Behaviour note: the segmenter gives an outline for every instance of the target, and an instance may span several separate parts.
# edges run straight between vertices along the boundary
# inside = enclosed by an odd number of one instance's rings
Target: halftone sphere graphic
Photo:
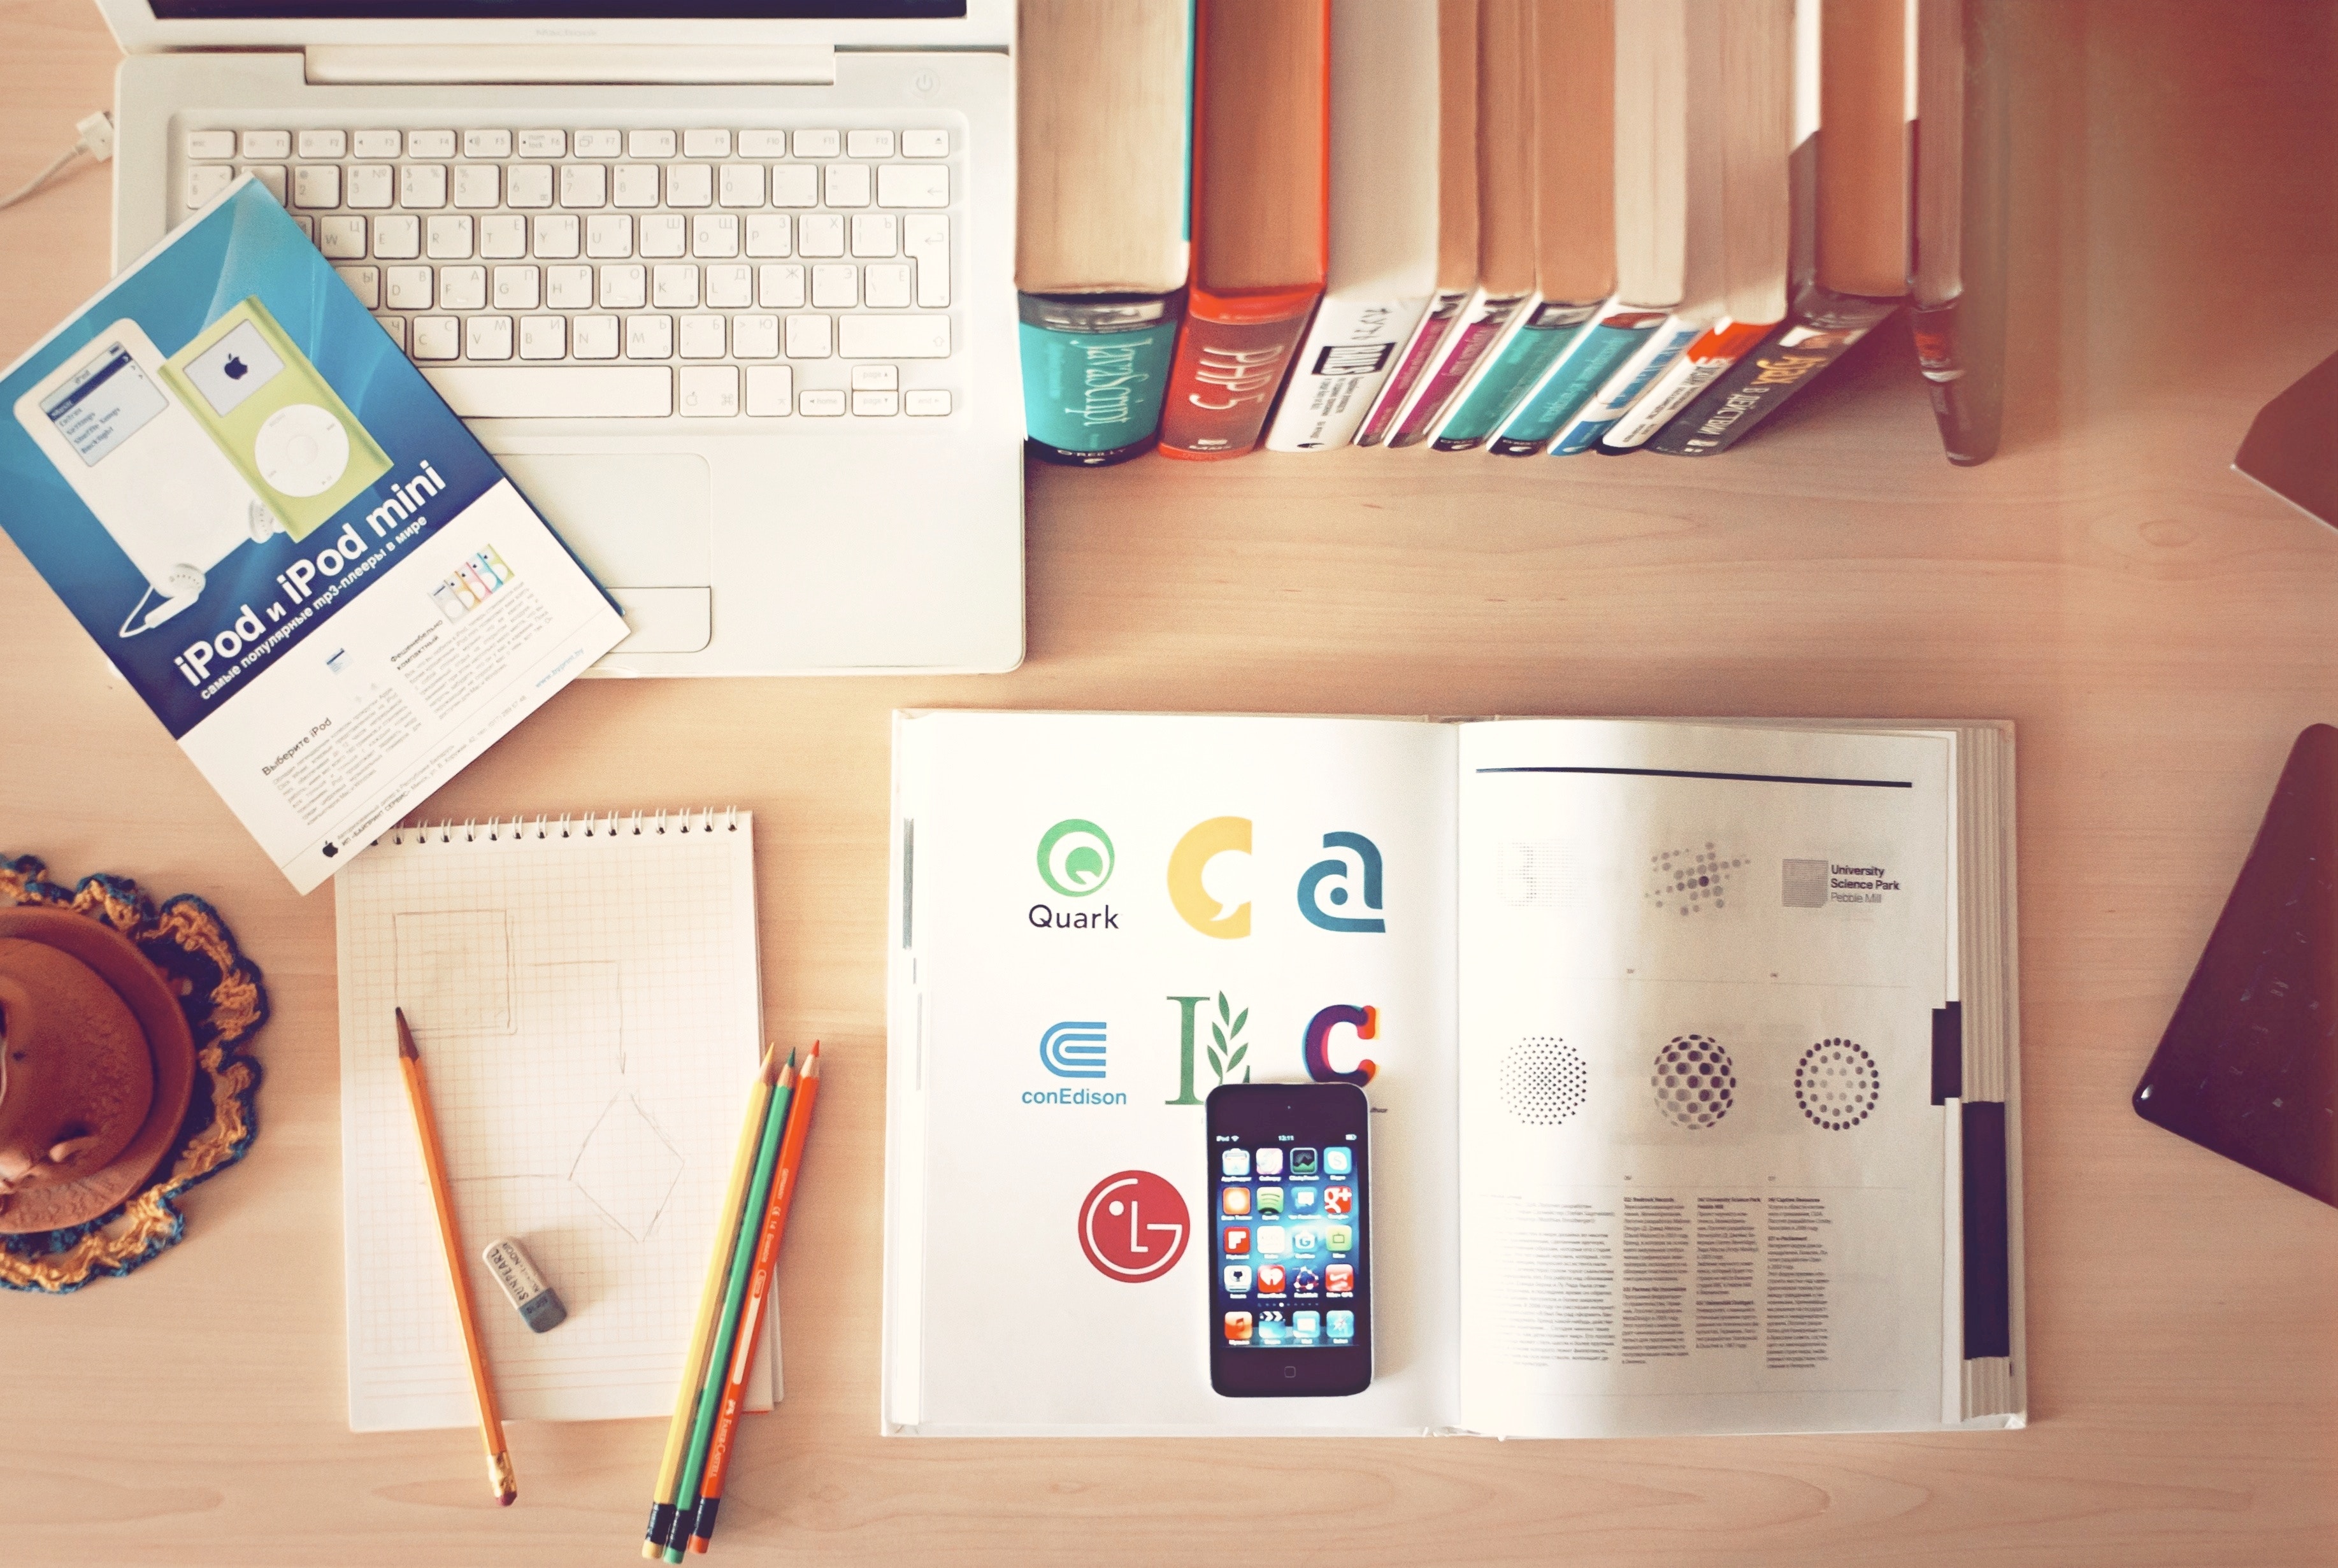
[[[1692,1033],[1674,1039],[1657,1053],[1650,1082],[1659,1107],[1675,1124],[1690,1129],[1708,1128],[1719,1122],[1733,1106],[1735,1083],[1733,1062],[1725,1049],[1710,1037]]]
[[[1533,1126],[1557,1126],[1583,1106],[1587,1096],[1587,1069],[1578,1052],[1557,1036],[1527,1036],[1512,1046],[1504,1057],[1499,1074],[1499,1088],[1504,1103],[1521,1122]]]
[[[1796,1067],[1794,1083],[1796,1102],[1805,1116],[1817,1126],[1829,1131],[1843,1131],[1860,1124],[1871,1113],[1880,1095],[1880,1075],[1874,1059],[1862,1046],[1846,1038],[1827,1038],[1808,1048]]]

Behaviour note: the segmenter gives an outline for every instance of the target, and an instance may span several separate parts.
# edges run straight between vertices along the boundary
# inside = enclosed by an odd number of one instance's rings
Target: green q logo
[[[1108,882],[1116,862],[1112,841],[1102,828],[1091,821],[1075,818],[1059,821],[1042,837],[1037,848],[1037,867],[1046,884],[1064,897],[1082,897],[1096,892]]]

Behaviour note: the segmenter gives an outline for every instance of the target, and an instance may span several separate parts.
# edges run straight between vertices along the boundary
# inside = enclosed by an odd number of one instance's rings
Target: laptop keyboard
[[[183,218],[248,171],[281,201],[341,278],[460,415],[469,417],[918,419],[949,416],[960,388],[950,373],[953,228],[961,185],[956,133],[938,128],[324,129],[196,129],[184,132]]]

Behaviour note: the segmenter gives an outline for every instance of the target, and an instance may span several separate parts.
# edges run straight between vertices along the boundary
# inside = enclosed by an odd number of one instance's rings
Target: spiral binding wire
[[[514,816],[401,823],[371,842],[396,845],[437,843],[511,843],[574,838],[611,840],[622,838],[738,832],[741,814],[737,807],[674,809],[561,814],[555,820],[546,813]]]

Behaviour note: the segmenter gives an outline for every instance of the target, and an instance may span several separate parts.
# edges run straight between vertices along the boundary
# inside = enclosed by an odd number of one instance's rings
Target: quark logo
[[[1191,1229],[1187,1207],[1174,1186],[1154,1173],[1130,1169],[1105,1178],[1086,1195],[1078,1215],[1079,1242],[1089,1262],[1108,1279],[1132,1283],[1146,1282],[1165,1273],[1182,1258]]]
[[[1352,1025],[1359,1040],[1373,1040],[1377,1034],[1377,1007],[1336,1004],[1321,1009],[1309,1022],[1303,1035],[1303,1059],[1310,1078],[1320,1083],[1348,1083],[1361,1087],[1370,1083],[1377,1072],[1376,1064],[1371,1059],[1360,1059],[1355,1071],[1336,1072],[1331,1064],[1329,1049],[1331,1034],[1338,1025]]]
[[[1205,876],[1212,862],[1225,853],[1250,854],[1252,846],[1251,819],[1232,816],[1211,818],[1195,826],[1180,839],[1171,854],[1166,880],[1171,900],[1179,916],[1194,929],[1205,936],[1223,939],[1245,938],[1251,931],[1251,906],[1248,900],[1232,907],[1211,895],[1205,888]]]
[[[1298,883],[1297,896],[1300,910],[1311,924],[1329,931],[1347,933],[1385,933],[1385,918],[1331,913],[1351,904],[1352,884],[1361,882],[1361,909],[1380,911],[1383,900],[1382,859],[1374,843],[1361,834],[1342,831],[1325,834],[1322,848],[1347,851],[1356,858],[1353,863],[1342,858],[1328,858],[1310,867]]]
[[[1040,1037],[1039,1054],[1043,1065],[1056,1076],[1073,1079],[1104,1079],[1106,1075],[1106,1024],[1102,1022],[1061,1022],[1049,1026]]]
[[[1065,897],[1085,897],[1101,889],[1110,879],[1116,861],[1112,840],[1099,826],[1086,819],[1070,818],[1056,823],[1042,838],[1036,849],[1039,874],[1049,887]]]

